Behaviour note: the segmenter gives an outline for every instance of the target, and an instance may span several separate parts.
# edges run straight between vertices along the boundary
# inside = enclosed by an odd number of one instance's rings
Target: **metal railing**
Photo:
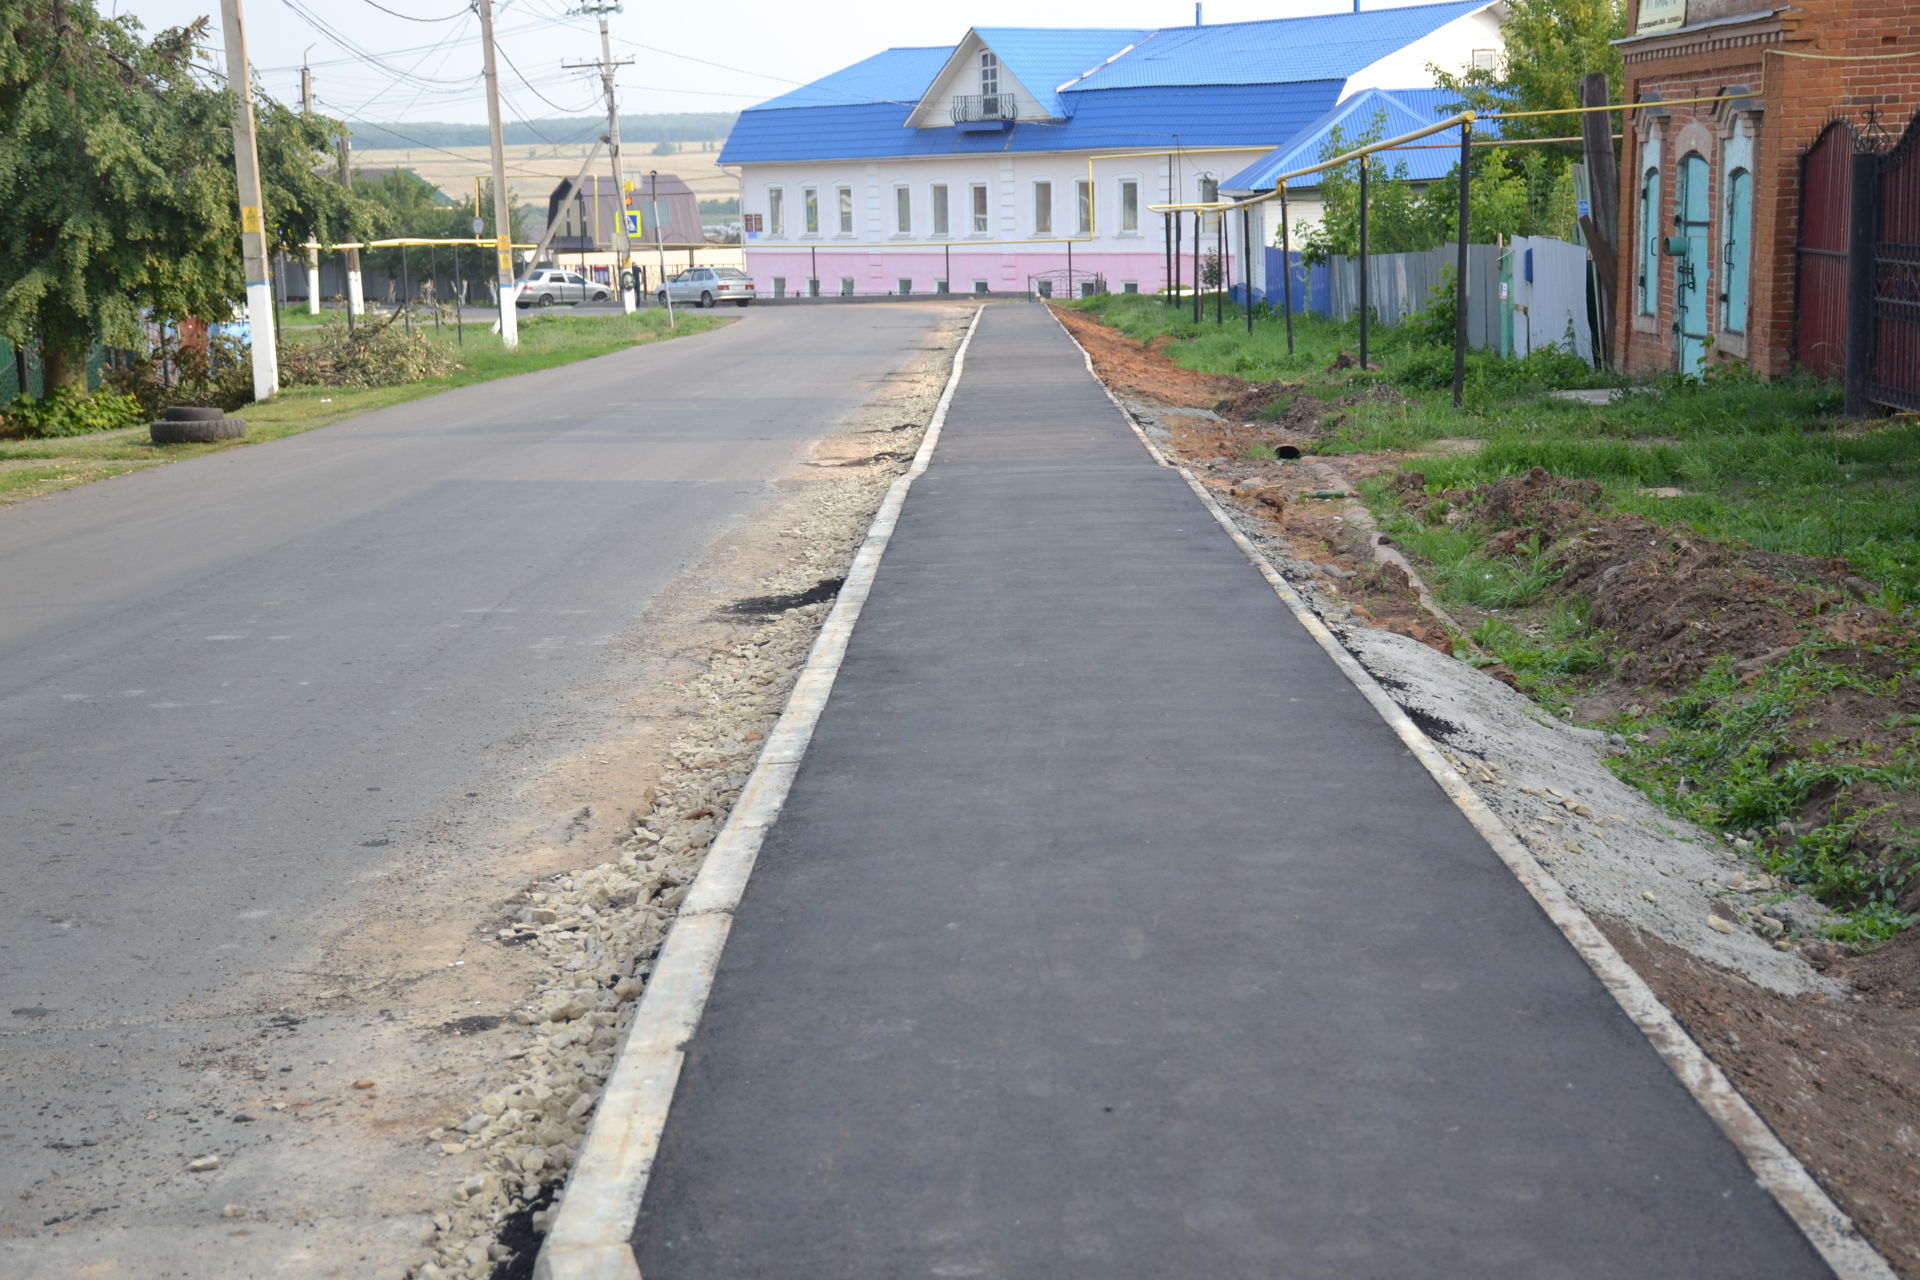
[[[986,95],[955,95],[952,100],[951,116],[954,124],[1001,121],[1014,121],[1018,119],[1017,103],[1014,95],[1002,93]]]

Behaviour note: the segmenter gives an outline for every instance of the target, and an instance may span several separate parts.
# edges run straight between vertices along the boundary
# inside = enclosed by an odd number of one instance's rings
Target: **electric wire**
[[[379,11],[394,17],[409,21],[428,24],[451,21],[469,16],[472,10],[466,9],[441,17],[420,17],[403,13],[387,7],[376,0],[363,0],[369,5]]]

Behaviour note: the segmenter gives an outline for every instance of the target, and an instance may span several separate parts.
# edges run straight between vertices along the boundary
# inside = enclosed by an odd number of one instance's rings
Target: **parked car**
[[[516,306],[523,309],[532,306],[549,306],[558,303],[577,305],[584,301],[602,301],[611,297],[611,286],[591,281],[576,273],[543,267],[534,271],[520,284],[516,299]]]
[[[675,304],[691,303],[701,307],[712,307],[723,301],[730,301],[741,307],[749,306],[756,295],[756,287],[750,276],[735,267],[692,267],[670,279],[657,293],[657,299],[663,306],[670,296]]]

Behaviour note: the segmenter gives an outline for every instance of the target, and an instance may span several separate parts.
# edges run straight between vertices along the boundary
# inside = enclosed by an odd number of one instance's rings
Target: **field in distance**
[[[409,168],[457,200],[472,202],[476,178],[490,174],[490,149],[484,145],[441,149],[418,147],[406,148],[354,149],[352,160],[357,168]],[[625,174],[645,191],[645,176],[650,169],[678,175],[702,199],[721,199],[739,196],[738,179],[718,166],[720,140],[682,143],[676,155],[655,156],[649,143],[623,145],[622,157]],[[543,206],[557,183],[575,176],[592,143],[507,146],[504,153],[508,182],[515,204],[530,203]],[[603,149],[593,170],[610,172],[610,163]]]

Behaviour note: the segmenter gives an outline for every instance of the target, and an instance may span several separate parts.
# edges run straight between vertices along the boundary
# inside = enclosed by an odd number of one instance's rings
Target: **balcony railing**
[[[1015,95],[1002,93],[987,95],[955,95],[952,101],[952,119],[955,124],[990,122],[1011,122],[1018,119]]]

